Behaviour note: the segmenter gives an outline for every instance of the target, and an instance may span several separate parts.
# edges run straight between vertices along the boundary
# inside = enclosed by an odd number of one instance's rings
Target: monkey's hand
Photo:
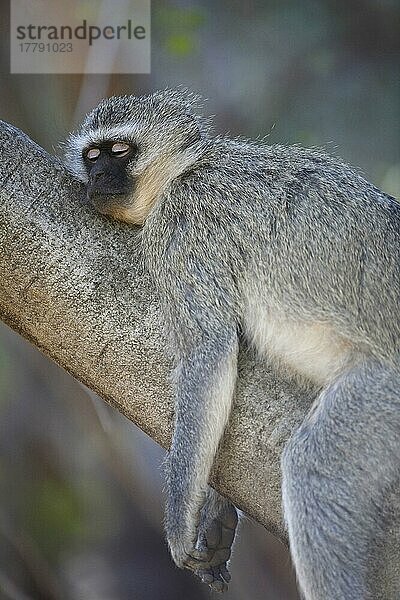
[[[203,582],[208,584],[213,590],[222,592],[227,590],[227,585],[231,578],[227,565],[231,555],[231,551],[234,540],[238,519],[235,507],[230,503],[226,510],[217,516],[203,529],[200,522],[198,541],[193,556],[197,564],[195,571],[196,575],[200,577]]]
[[[218,495],[211,487],[208,493],[206,502],[200,514],[200,519],[197,532],[198,537],[194,548],[189,553],[184,561],[184,566],[194,572],[203,582],[208,584],[215,591],[223,592],[227,590],[227,585],[231,578],[227,565],[230,557],[238,521],[238,517],[235,507],[227,500]]]
[[[165,520],[165,528],[170,551],[177,566],[190,569],[215,590],[224,591],[230,578],[227,568],[237,523],[237,514],[232,504],[208,486],[209,477],[231,408],[237,370],[238,339],[236,329],[219,331],[210,307],[203,321],[213,324],[211,332],[202,333],[198,337],[199,342],[195,348],[185,351],[174,373],[176,393],[175,429],[166,466],[166,480],[167,486]],[[195,300],[191,300],[190,311]],[[217,330],[219,335],[214,340]]]

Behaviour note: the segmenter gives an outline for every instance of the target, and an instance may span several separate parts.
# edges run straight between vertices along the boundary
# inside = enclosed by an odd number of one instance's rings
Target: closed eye
[[[112,145],[111,149],[112,155],[122,157],[128,154],[131,150],[131,146],[128,144],[124,142],[117,142]]]
[[[99,148],[91,148],[86,151],[86,156],[90,161],[94,161],[100,156],[100,152],[101,153]]]

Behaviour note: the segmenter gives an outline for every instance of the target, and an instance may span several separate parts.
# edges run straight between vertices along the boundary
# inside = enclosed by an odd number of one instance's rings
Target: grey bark
[[[86,205],[80,185],[72,179],[58,159],[49,155],[20,131],[0,121],[0,318],[83,383],[95,391],[164,447],[168,449],[172,428],[173,407],[168,377],[170,362],[164,352],[165,344],[162,320],[147,274],[138,269],[138,232],[132,227],[102,218]],[[267,363],[255,359],[249,351],[242,350],[239,363],[239,380],[234,408],[212,477],[213,486],[285,542],[280,503],[280,453],[293,428],[304,416],[313,398],[312,390],[298,390],[293,383],[277,376]],[[387,509],[389,527],[382,538],[376,541],[372,563],[374,598],[399,598],[399,550],[400,546],[398,494],[394,493]]]

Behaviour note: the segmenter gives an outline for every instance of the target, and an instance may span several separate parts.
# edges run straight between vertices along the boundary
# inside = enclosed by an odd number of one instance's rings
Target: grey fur
[[[372,541],[384,526],[381,506],[398,482],[400,462],[400,402],[398,391],[400,256],[400,205],[368,182],[354,169],[319,149],[274,146],[210,135],[209,122],[195,115],[194,102],[183,93],[167,91],[141,98],[127,97],[106,99],[87,117],[80,132],[70,136],[68,158],[72,170],[84,181],[86,176],[81,153],[86,146],[102,142],[118,125],[139,147],[139,160],[128,168],[135,183],[165,155],[169,174],[148,206],[141,235],[144,260],[163,302],[175,365],[176,406],[175,429],[167,471],[166,534],[175,563],[190,568],[216,589],[224,589],[229,578],[226,568],[234,533],[221,535],[223,529],[235,531],[233,507],[206,487],[209,475],[230,411],[234,390],[239,339],[244,339],[305,385],[312,383],[320,395],[307,419],[289,441],[282,460],[284,508],[293,558],[300,586],[306,600],[357,600],[370,598],[368,589],[369,553]],[[133,207],[139,200],[136,186],[124,203]],[[113,215],[135,223],[131,214]],[[208,542],[218,529],[219,541]]]

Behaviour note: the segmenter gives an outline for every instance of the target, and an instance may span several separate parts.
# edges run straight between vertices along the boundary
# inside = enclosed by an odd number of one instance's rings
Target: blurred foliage
[[[206,17],[205,11],[198,7],[184,7],[180,8],[173,6],[166,8],[161,7],[156,12],[154,16],[154,20],[159,31],[165,33],[160,38],[165,40],[165,48],[172,56],[185,57],[195,52],[199,47],[199,36],[201,33],[201,28],[205,25]]]
[[[167,49],[171,54],[176,55],[185,56],[195,51],[195,45],[192,37],[188,34],[183,33],[181,34],[170,35],[167,39],[166,44]]]
[[[57,560],[60,549],[70,545],[73,540],[79,541],[85,529],[85,523],[82,500],[74,486],[68,481],[48,478],[32,485],[30,491],[30,502],[26,507],[28,511],[25,518],[25,529],[35,541],[48,560]]]

